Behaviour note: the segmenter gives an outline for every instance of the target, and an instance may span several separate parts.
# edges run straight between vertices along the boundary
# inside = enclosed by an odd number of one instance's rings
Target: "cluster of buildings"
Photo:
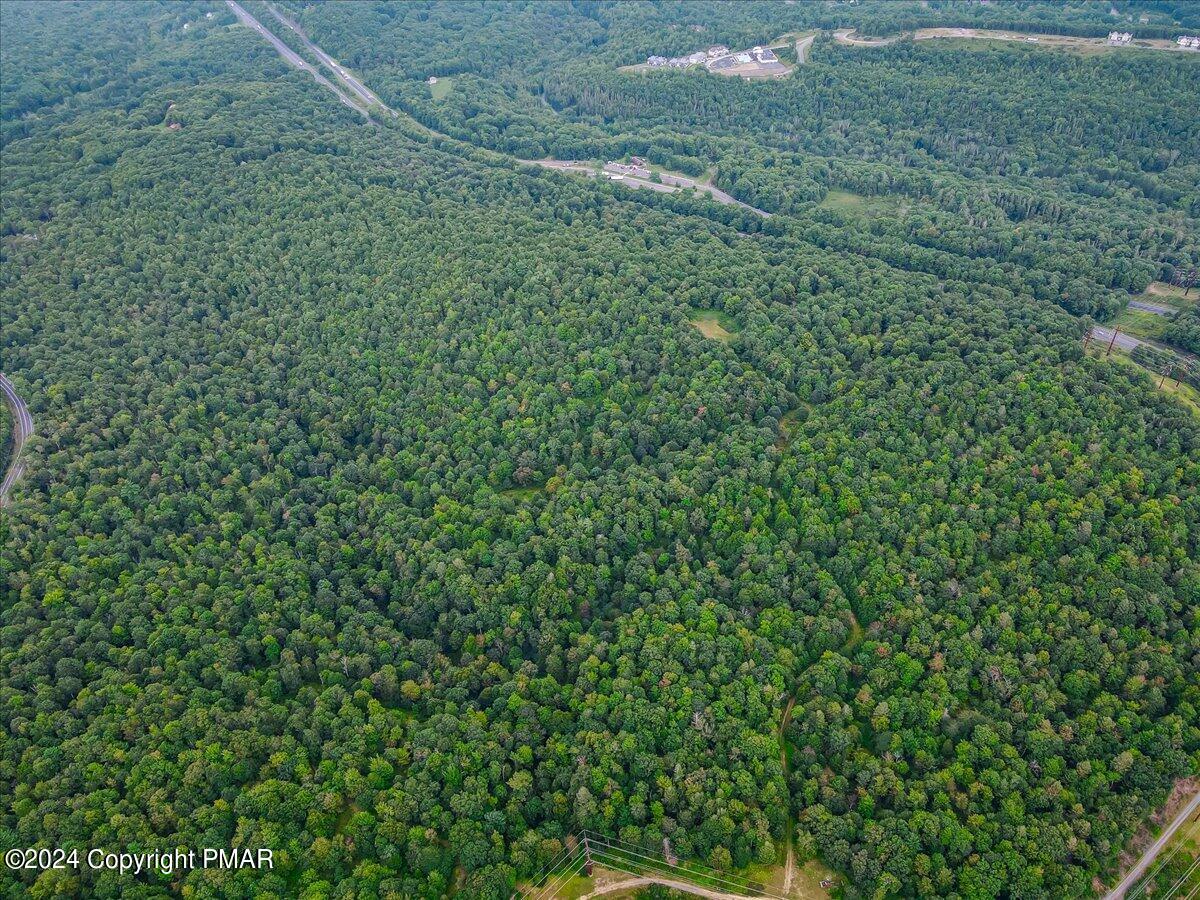
[[[716,71],[753,63],[766,63],[779,61],[777,55],[770,49],[757,46],[749,50],[721,56],[708,62],[707,68],[712,71]]]
[[[1133,38],[1132,34],[1128,32],[1122,32],[1114,31],[1109,33],[1107,42],[1111,45],[1126,45],[1130,44]]]
[[[649,56],[646,62],[647,66],[653,68],[689,68],[694,66],[703,65],[710,69],[728,68],[733,66],[748,64],[754,62],[777,62],[777,56],[769,49],[758,47],[734,54],[725,45],[713,45],[705,51],[698,51],[686,56],[669,58],[657,55]]]
[[[604,173],[611,179],[619,179],[628,175],[636,178],[649,179],[652,174],[645,159],[638,156],[632,156],[629,164],[613,161],[607,162],[604,166]]]
[[[1185,35],[1179,37],[1177,40],[1177,44],[1184,49],[1200,50],[1200,36],[1191,36]]]
[[[656,68],[666,67],[671,68],[687,68],[704,63],[707,58],[705,53],[699,51],[686,56],[668,58],[661,56],[653,55],[647,58],[647,65]]]

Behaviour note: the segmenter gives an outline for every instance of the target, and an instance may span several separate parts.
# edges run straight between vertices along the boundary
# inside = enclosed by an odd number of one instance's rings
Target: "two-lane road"
[[[1114,330],[1098,325],[1092,328],[1092,337],[1098,346],[1108,347],[1111,342],[1117,348],[1131,352],[1141,345],[1153,346],[1146,342],[1123,332],[1116,332],[1115,343],[1113,340]]]
[[[1159,838],[1147,850],[1116,887],[1106,895],[1105,900],[1121,900],[1125,895],[1141,878],[1154,860],[1175,834],[1200,807],[1200,792],[1198,792],[1163,831]]]
[[[0,390],[3,394],[5,403],[12,414],[14,422],[12,450],[9,466],[0,485],[0,507],[8,506],[11,490],[24,472],[24,464],[21,459],[24,448],[34,429],[33,419],[25,403],[19,396],[10,380],[0,372]]]

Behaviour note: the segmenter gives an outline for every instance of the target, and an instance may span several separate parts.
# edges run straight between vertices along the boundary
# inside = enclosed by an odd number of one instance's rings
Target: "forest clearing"
[[[924,41],[946,39],[963,39],[1019,42],[1034,46],[1055,49],[1064,49],[1087,55],[1134,49],[1195,53],[1195,51],[1181,47],[1172,39],[1135,39],[1128,44],[1117,45],[1109,43],[1105,37],[1087,37],[958,27],[952,28],[940,27],[917,29],[912,36],[915,41]]]
[[[717,310],[701,310],[689,320],[690,324],[708,338],[728,344],[732,341],[739,329],[735,321],[725,313]]]

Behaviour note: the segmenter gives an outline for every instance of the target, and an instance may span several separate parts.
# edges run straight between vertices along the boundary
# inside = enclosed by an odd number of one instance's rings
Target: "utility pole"
[[[1167,377],[1173,372],[1173,366],[1168,365],[1164,371],[1158,387],[1161,389],[1163,386]]]
[[[585,856],[584,872],[587,877],[591,877],[593,870],[593,863],[590,852],[590,845],[588,837],[585,833],[583,836]]]
[[[1116,326],[1113,331],[1112,339],[1111,339],[1107,349],[1106,355],[1110,355],[1116,340],[1119,333],[1119,326]]]

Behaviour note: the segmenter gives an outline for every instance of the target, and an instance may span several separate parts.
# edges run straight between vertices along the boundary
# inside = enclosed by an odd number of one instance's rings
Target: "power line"
[[[655,864],[666,866],[669,870],[689,875],[694,879],[707,879],[720,882],[735,887],[740,891],[745,891],[744,886],[728,877],[723,876],[712,870],[706,871],[698,869],[693,869],[679,863],[672,864],[664,861],[660,862],[657,858],[648,856],[644,848],[628,849],[636,846],[619,839],[611,839],[627,845],[626,847],[619,847],[612,844],[609,839],[590,832],[585,832],[593,842],[601,843],[611,847],[616,851],[638,856],[651,861]],[[762,890],[755,892],[767,897],[774,898],[774,900],[784,900],[786,899]]]
[[[532,900],[543,900],[543,898],[553,898],[556,894],[557,890],[565,884],[586,865],[586,858],[581,856],[548,884]]]
[[[574,852],[565,840],[564,845],[562,849],[552,857],[551,861],[542,866],[531,881],[531,884],[541,884],[545,878],[568,857]]]
[[[1150,883],[1174,857],[1182,849],[1184,841],[1180,839],[1170,853],[1161,858],[1151,871],[1147,873],[1134,889],[1126,894],[1125,900],[1135,900],[1146,888]],[[1192,835],[1184,835],[1184,839],[1189,839],[1196,834],[1200,826],[1200,820],[1191,829]]]
[[[1162,900],[1169,900],[1180,886],[1187,880],[1190,875],[1200,867],[1200,857],[1198,857],[1163,897]]]
[[[730,892],[744,895],[746,891],[745,886],[728,878],[716,875],[693,871],[677,865],[672,865],[641,854],[637,854],[622,848],[613,847],[612,851],[604,850],[592,851],[596,854],[602,854],[617,860],[630,869],[641,864],[644,868],[659,867],[659,874],[663,874],[662,870],[669,874],[694,882],[715,882],[717,887]],[[651,864],[633,862],[628,859],[621,859],[620,852],[630,856],[640,856]],[[755,892],[775,900],[785,900],[782,898],[761,892]],[[610,848],[613,845],[604,844]]]
[[[616,838],[612,839],[626,846],[620,847],[613,844],[610,839],[589,832],[588,836],[594,841],[610,846],[616,851],[651,860],[656,864],[660,864],[658,857],[651,857],[646,849]],[[739,890],[743,887],[729,878],[723,877],[713,870],[695,869],[680,863],[667,863],[665,859],[660,865],[667,865],[673,870],[685,872],[696,878],[709,878],[714,881],[719,881],[737,886]]]

